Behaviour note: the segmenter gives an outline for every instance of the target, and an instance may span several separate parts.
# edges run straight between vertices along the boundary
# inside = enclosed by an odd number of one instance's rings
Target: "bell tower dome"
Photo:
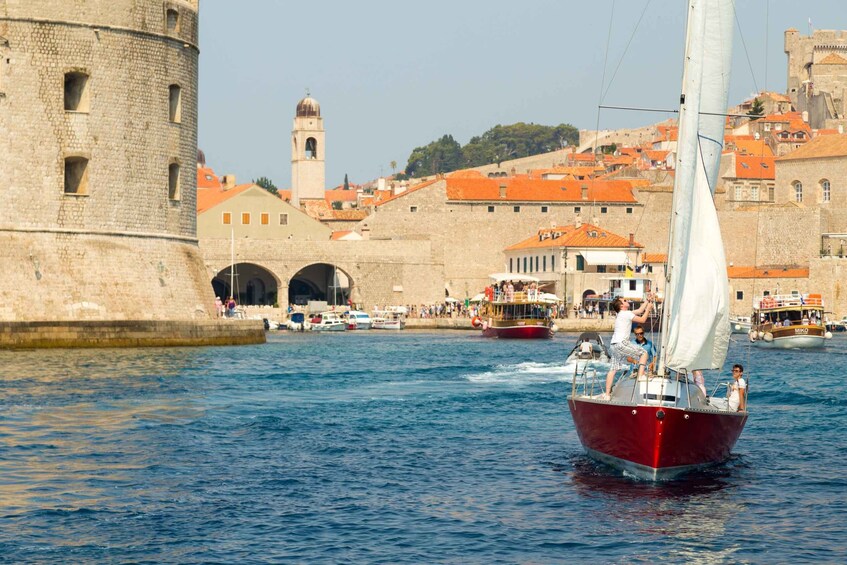
[[[292,158],[291,162],[292,180],[292,203],[295,207],[299,207],[302,200],[322,200],[325,196],[325,133],[319,103],[311,97],[307,91],[307,96],[298,102],[292,130]]]

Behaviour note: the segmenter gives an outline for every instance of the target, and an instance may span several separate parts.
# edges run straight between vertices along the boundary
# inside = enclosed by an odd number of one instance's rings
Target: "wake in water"
[[[523,362],[523,363],[500,365],[495,366],[493,370],[466,375],[465,378],[471,383],[524,385],[525,384],[540,384],[556,382],[567,382],[571,380],[577,367],[577,363],[551,363]],[[605,374],[609,367],[609,363],[588,362],[588,366],[596,370],[598,374]],[[582,371],[586,365],[586,361],[580,361],[578,370]]]

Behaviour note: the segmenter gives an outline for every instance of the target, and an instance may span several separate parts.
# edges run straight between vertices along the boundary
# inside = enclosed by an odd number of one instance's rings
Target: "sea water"
[[[266,345],[245,347],[0,352],[0,562],[330,562],[383,563],[724,562],[844,562],[847,558],[847,485],[845,457],[847,339],[838,335],[821,351],[757,350],[740,340],[732,343],[726,365],[741,361],[750,383],[749,421],[728,463],[666,484],[639,481],[590,460],[583,453],[566,405],[572,369],[563,363],[577,336],[560,334],[552,340],[522,341],[483,339],[475,332],[273,333]]]

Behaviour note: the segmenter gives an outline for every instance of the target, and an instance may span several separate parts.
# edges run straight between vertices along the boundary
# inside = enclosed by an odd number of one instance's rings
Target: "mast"
[[[231,228],[231,256],[230,277],[231,281],[230,282],[230,297],[234,298],[236,294],[234,284],[234,259],[235,255],[234,250],[234,228]]]

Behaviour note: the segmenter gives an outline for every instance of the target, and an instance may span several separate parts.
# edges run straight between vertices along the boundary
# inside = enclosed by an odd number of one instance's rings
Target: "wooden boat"
[[[479,317],[471,321],[473,325],[481,329],[483,337],[493,337],[511,339],[550,339],[555,331],[550,315],[550,297],[537,289],[519,290],[511,290],[509,285],[528,285],[539,282],[537,278],[516,273],[497,273],[489,276],[494,280],[494,285],[488,287],[480,307],[481,312]]]
[[[717,182],[727,101],[728,81],[718,79],[728,75],[734,18],[733,0],[688,0],[685,55],[668,256],[657,373],[634,378],[625,372],[606,397],[605,377],[591,367],[580,371],[577,364],[568,403],[579,437],[589,456],[647,479],[664,479],[726,460],[747,421],[746,402],[741,412],[733,410],[730,403],[711,403],[688,376],[695,369],[722,369],[729,344],[729,287],[713,189]]]
[[[755,299],[752,317],[753,323],[748,335],[752,344],[757,347],[766,348],[819,348],[824,346],[827,340],[833,336],[827,329],[824,320],[824,304],[820,294],[805,294],[794,293],[787,295],[764,296]]]

